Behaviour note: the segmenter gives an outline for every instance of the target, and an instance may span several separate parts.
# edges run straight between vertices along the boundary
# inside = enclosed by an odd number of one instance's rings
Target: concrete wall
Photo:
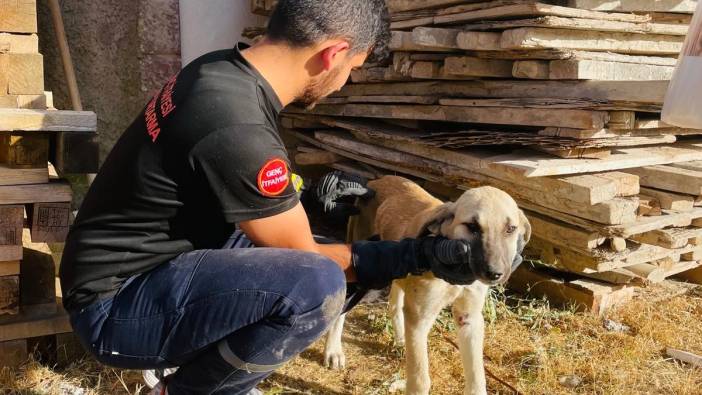
[[[96,1],[74,0],[61,0],[67,35],[76,69],[77,78],[84,108],[97,113],[101,147],[101,156],[103,160],[116,140],[142,109],[151,95],[173,74],[180,69],[180,41],[178,0],[104,0]],[[46,89],[54,92],[55,106],[60,109],[71,109],[60,58],[57,48],[51,18],[46,2],[38,1],[40,50],[44,56]]]
[[[184,66],[201,55],[211,51],[233,47],[236,42],[247,40],[241,38],[241,33],[245,27],[264,25],[266,18],[252,14],[250,10],[250,0],[206,0],[207,6],[203,6],[203,0],[180,0],[181,36],[182,61]]]

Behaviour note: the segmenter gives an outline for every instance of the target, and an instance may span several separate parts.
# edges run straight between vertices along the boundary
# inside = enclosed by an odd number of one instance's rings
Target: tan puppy
[[[458,327],[458,337],[465,377],[465,394],[487,394],[483,363],[484,322],[482,313],[488,286],[506,282],[511,273],[512,263],[518,251],[518,244],[528,242],[531,232],[529,222],[511,197],[501,190],[489,186],[468,190],[454,203],[443,203],[411,181],[401,177],[387,176],[369,183],[368,187],[376,191],[376,197],[362,204],[360,215],[353,218],[349,225],[350,241],[365,239],[377,233],[384,240],[397,240],[430,234],[439,235],[453,239],[482,240],[483,257],[471,268],[479,280],[468,286],[455,286],[436,278],[430,273],[420,276],[411,276],[393,283],[390,298],[390,304],[397,345],[406,345],[406,394],[428,394],[430,389],[429,363],[427,345],[429,331],[442,309],[451,303],[454,318]],[[345,362],[341,341],[344,318],[343,314],[334,324],[328,333],[325,351],[325,363],[334,369],[344,368]]]

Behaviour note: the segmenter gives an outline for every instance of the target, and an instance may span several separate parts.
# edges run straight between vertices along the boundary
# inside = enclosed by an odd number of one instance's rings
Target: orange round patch
[[[283,160],[279,158],[274,158],[266,163],[259,172],[258,177],[258,190],[267,196],[277,196],[284,192],[290,181],[289,173],[287,163]]]

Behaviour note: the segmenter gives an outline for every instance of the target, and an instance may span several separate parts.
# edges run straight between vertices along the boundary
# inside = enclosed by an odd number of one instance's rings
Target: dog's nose
[[[503,273],[493,271],[489,271],[485,273],[488,280],[495,281],[499,280],[503,275]]]

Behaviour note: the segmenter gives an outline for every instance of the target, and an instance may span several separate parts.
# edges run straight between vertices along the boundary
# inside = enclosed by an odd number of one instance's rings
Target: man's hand
[[[468,242],[461,240],[451,240],[441,237],[431,237],[416,239],[407,239],[400,241],[362,241],[352,244],[352,262],[359,284],[364,287],[374,289],[384,288],[394,280],[404,278],[410,274],[421,274],[428,271],[432,271],[436,277],[453,284],[468,285],[475,281],[475,277],[470,267],[470,263],[473,258],[473,253]]]
[[[301,199],[306,210],[309,212],[316,210],[321,211],[325,217],[335,221],[346,221],[349,216],[358,214],[358,210],[354,205],[355,197],[370,198],[374,196],[374,192],[366,187],[367,180],[361,177],[349,174],[339,171],[335,171],[325,175],[319,180],[317,184],[304,191]]]
[[[419,240],[422,259],[419,260],[419,264],[425,263],[420,269],[428,270],[432,271],[435,276],[453,285],[468,285],[475,281],[475,276],[472,271],[470,266],[472,255],[470,244],[464,240],[453,240],[440,237],[427,237]]]

